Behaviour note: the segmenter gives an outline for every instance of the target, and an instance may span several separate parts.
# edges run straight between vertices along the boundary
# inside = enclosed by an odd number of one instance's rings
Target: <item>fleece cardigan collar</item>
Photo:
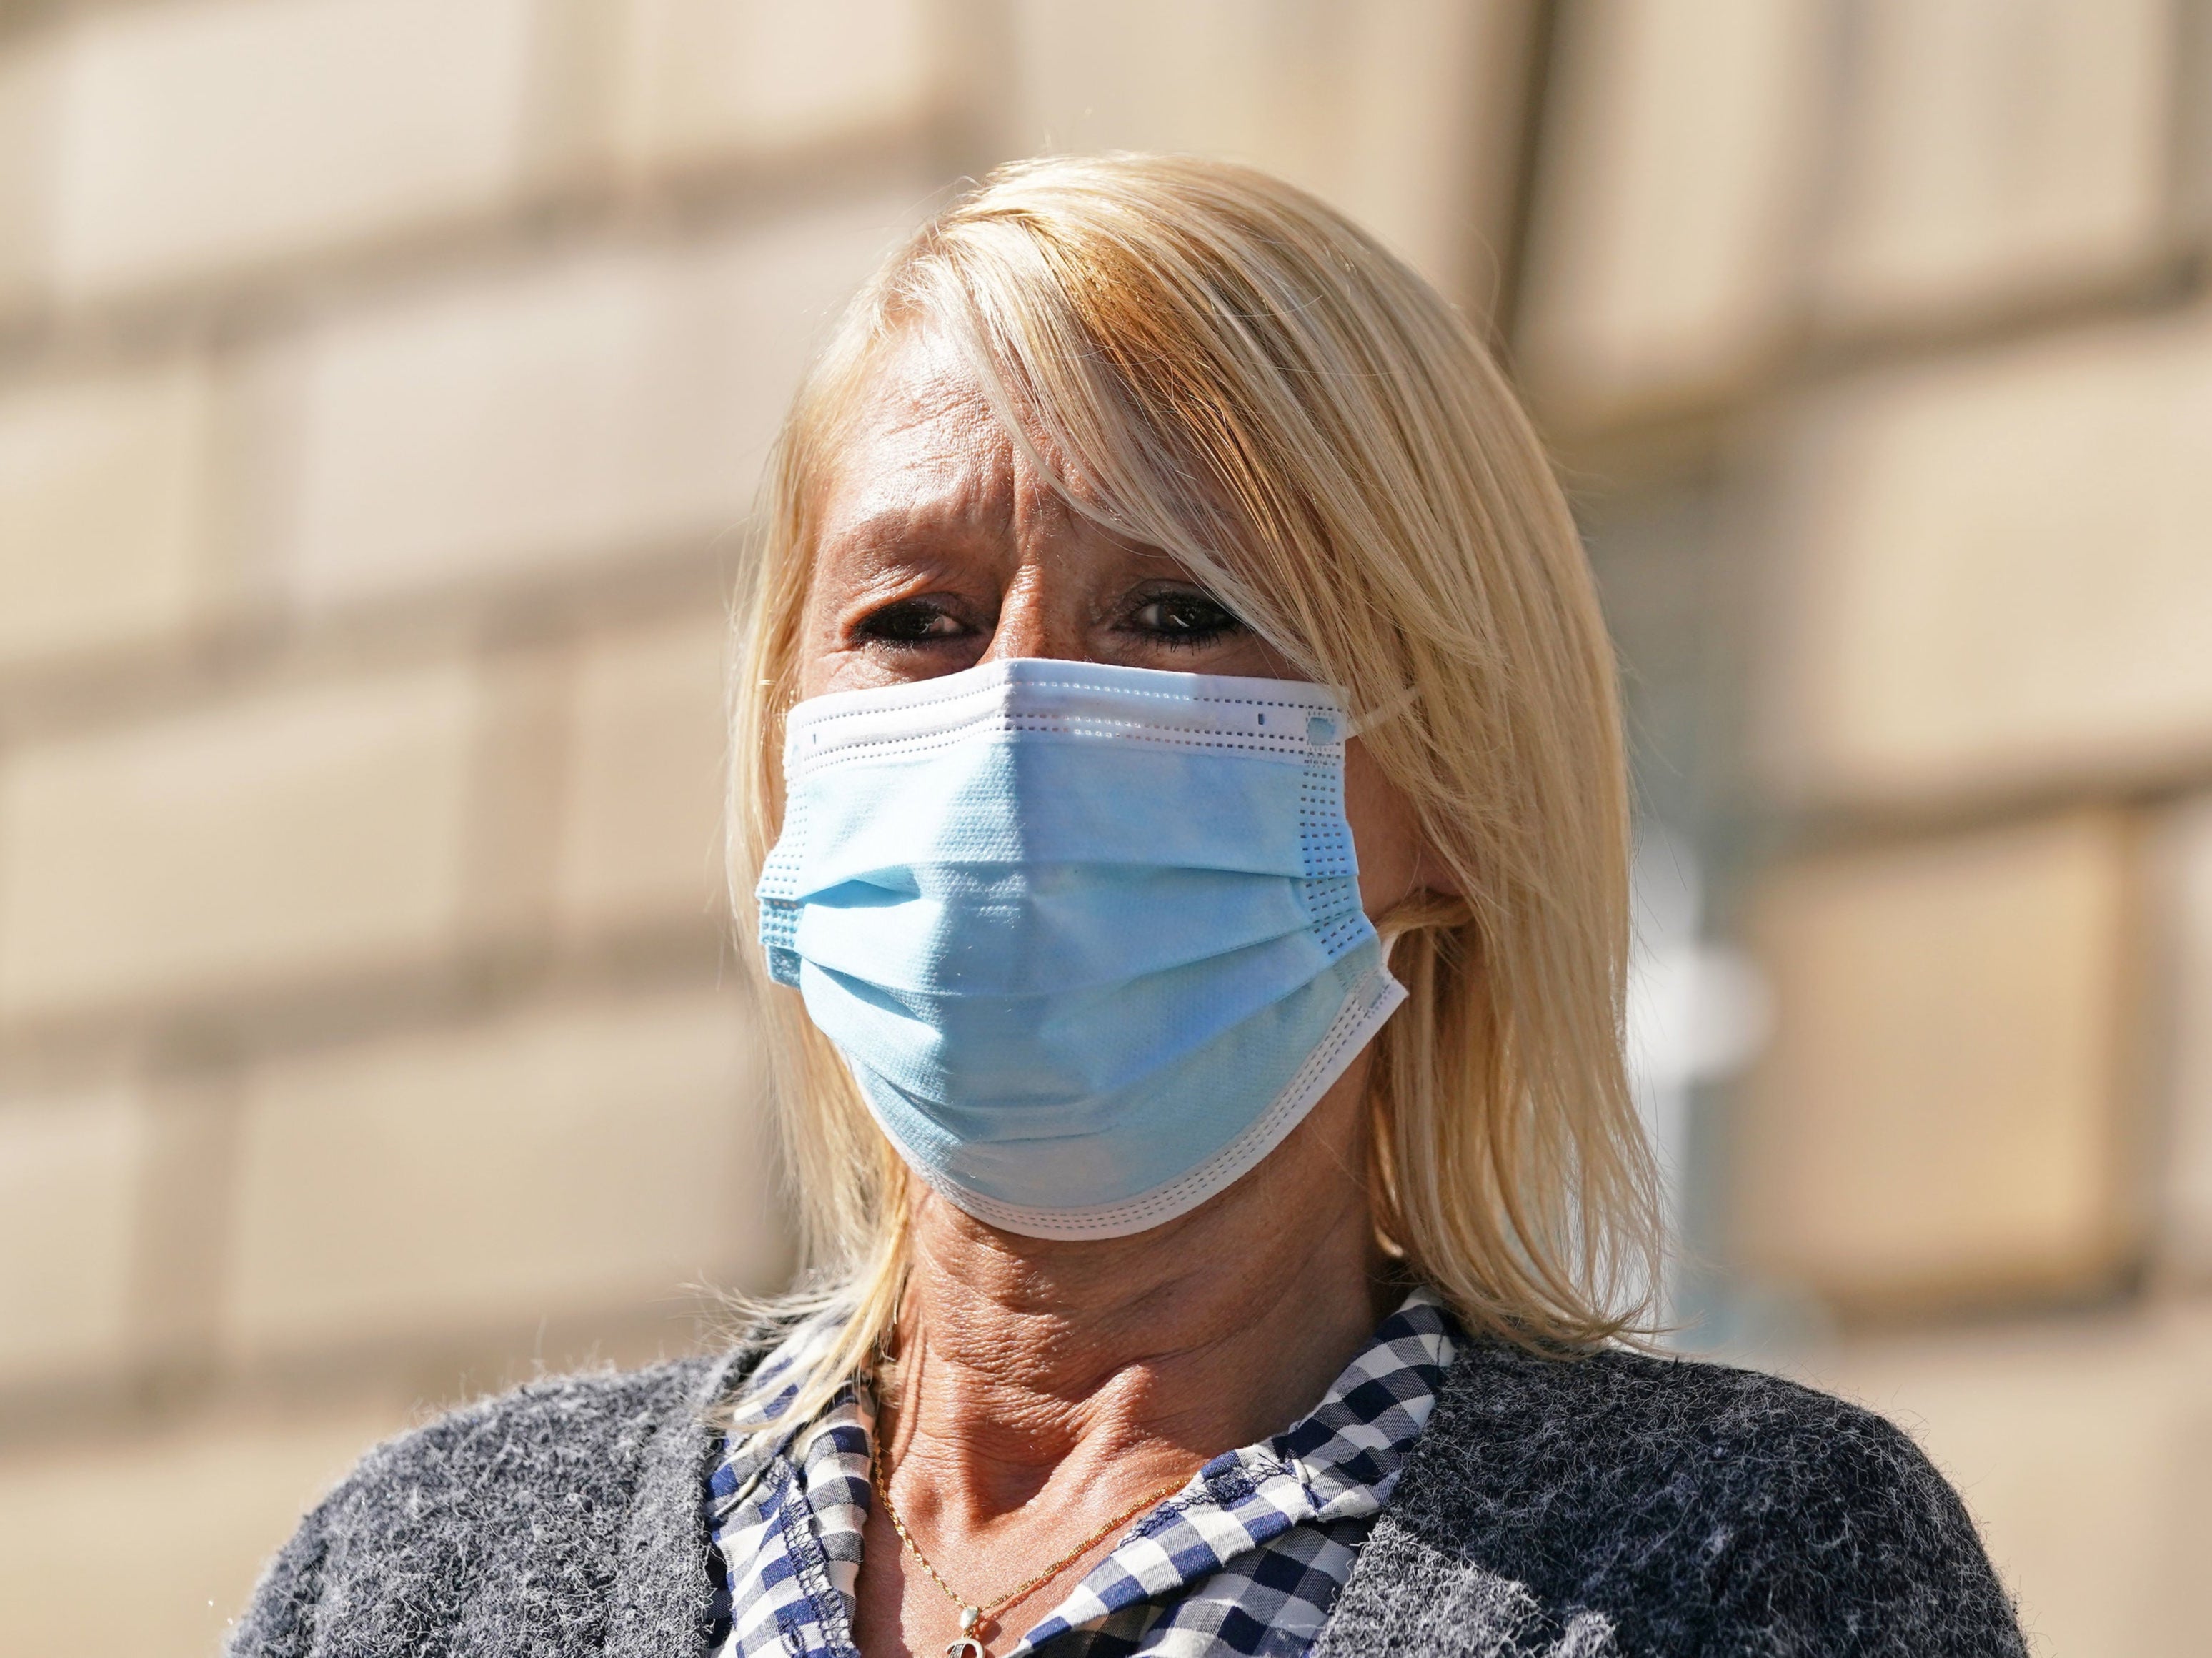
[[[1462,1344],[1430,1420],[1322,1634],[1315,1658],[1389,1652],[1447,1658],[1613,1658],[1613,1655],[1881,1655],[1882,1658],[2023,1658],[2014,1612],[1955,1495],[1905,1435],[1873,1414],[1775,1378],[1724,1367],[1611,1353],[1563,1363],[1478,1339]],[[711,1422],[757,1354],[544,1381],[455,1413],[377,1449],[311,1515],[269,1569],[230,1646],[239,1658],[703,1658],[714,1612],[705,1491],[720,1438]]]

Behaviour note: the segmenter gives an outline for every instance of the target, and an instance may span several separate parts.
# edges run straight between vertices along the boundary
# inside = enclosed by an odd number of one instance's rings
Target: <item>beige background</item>
[[[0,1645],[11,1654],[208,1654],[301,1506],[378,1436],[543,1366],[635,1361],[713,1338],[710,1287],[770,1288],[789,1271],[747,1003],[715,881],[725,613],[758,461],[811,342],[875,258],[960,176],[1043,148],[1206,149],[1267,164],[1362,216],[1493,331],[1567,467],[1628,671],[1648,844],[1644,978],[1672,1059],[1650,1071],[1688,1243],[1672,1288],[1685,1344],[1792,1369],[1893,1413],[1960,1483],[2043,1651],[2082,1656],[2187,1649],[2207,1626],[2212,1470],[2212,308],[2203,290],[2212,174],[2212,12],[2199,0],[0,0]]]

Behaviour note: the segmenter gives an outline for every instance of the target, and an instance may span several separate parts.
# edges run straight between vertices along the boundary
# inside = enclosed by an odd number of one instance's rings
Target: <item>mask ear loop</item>
[[[1346,740],[1366,734],[1395,719],[1412,707],[1418,700],[1418,692],[1408,686],[1358,716],[1348,716],[1343,727]],[[1342,698],[1348,709],[1352,701],[1347,695]]]
[[[1413,933],[1431,930],[1455,930],[1474,919],[1473,907],[1462,897],[1423,889],[1410,895],[1377,918],[1374,924],[1382,946],[1385,964],[1389,966],[1397,942]]]
[[[1398,941],[1411,933],[1434,929],[1455,929],[1474,919],[1474,907],[1462,896],[1423,888],[1409,895],[1374,922],[1387,967]],[[1407,686],[1364,712],[1346,721],[1345,740],[1368,733],[1402,715],[1418,702],[1418,691]]]

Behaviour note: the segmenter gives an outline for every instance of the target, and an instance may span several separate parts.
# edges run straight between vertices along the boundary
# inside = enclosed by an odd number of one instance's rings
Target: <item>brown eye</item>
[[[1194,592],[1159,595],[1141,605],[1132,619],[1134,626],[1168,644],[1194,645],[1209,643],[1243,629],[1243,624],[1228,609],[1206,594]]]
[[[897,644],[916,644],[958,637],[964,630],[957,619],[942,607],[922,600],[912,600],[895,602],[872,613],[860,622],[856,631],[860,637]]]

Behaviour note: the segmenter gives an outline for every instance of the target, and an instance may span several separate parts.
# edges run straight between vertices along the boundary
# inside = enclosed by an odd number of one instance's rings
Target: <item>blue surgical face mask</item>
[[[787,722],[786,824],[758,884],[762,938],[775,978],[801,991],[811,1017],[839,1048],[882,1125],[917,1173],[956,1205],[993,1225],[1036,1236],[1109,1237],[1141,1231],[1189,1210],[1248,1172],[1293,1129],[1405,997],[1361,908],[1343,797],[1345,716],[1319,686],[1025,658],[895,688],[826,695],[799,704]]]

